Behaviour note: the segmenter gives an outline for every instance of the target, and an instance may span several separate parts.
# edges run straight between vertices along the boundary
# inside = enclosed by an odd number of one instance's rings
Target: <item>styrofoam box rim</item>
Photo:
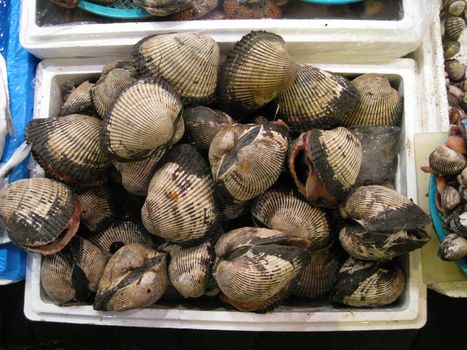
[[[431,1],[417,0],[403,0],[403,19],[396,21],[320,19],[274,20],[269,19],[247,20],[208,20],[165,22],[140,22],[46,26],[41,27],[36,24],[36,1],[22,0],[21,13],[20,38],[21,45],[40,58],[83,57],[104,56],[135,44],[139,39],[149,34],[190,31],[203,32],[210,35],[219,43],[234,43],[251,30],[258,29],[274,32],[282,36],[292,48],[294,43],[311,43],[322,44],[319,48],[325,51],[341,51],[339,47],[346,48],[353,47],[361,55],[376,57],[385,52],[388,57],[400,57],[415,50],[419,46],[431,18],[424,18],[424,16],[430,17],[434,6]],[[391,45],[389,50],[371,50],[378,45]],[[94,48],[92,55],[85,49]]]
[[[56,322],[145,327],[264,331],[324,331],[420,328],[426,323],[426,289],[421,280],[421,260],[419,251],[414,251],[409,258],[409,270],[407,274],[407,301],[405,307],[400,309],[360,309],[326,310],[326,307],[318,308],[312,312],[305,312],[293,307],[284,307],[279,311],[263,315],[243,312],[218,310],[207,311],[153,308],[126,311],[118,313],[114,312],[101,312],[93,310],[91,306],[77,306],[61,307],[42,301],[40,289],[40,255],[29,253],[27,266],[24,311],[28,319],[39,321],[52,321]],[[355,64],[315,64],[315,66],[335,72],[349,74],[377,73],[399,76],[404,87],[404,112],[406,116],[405,128],[404,153],[405,171],[398,174],[400,181],[406,181],[407,197],[417,200],[413,144],[413,136],[414,124],[420,115],[418,100],[416,78],[416,65],[412,59],[396,59],[384,63],[359,65]],[[55,77],[62,75],[81,75],[99,72],[107,59],[46,60],[39,64],[37,72],[34,117],[39,118],[49,117],[50,96],[52,82]]]

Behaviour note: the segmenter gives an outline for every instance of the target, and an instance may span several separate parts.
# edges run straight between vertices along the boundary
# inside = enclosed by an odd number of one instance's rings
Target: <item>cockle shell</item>
[[[443,40],[443,44],[444,58],[448,59],[452,58],[459,53],[461,45],[458,40],[445,39],[447,40]]]
[[[361,125],[399,125],[401,119],[403,108],[403,99],[396,90],[392,87],[388,78],[381,74],[369,73],[371,74],[364,74],[352,80],[352,84],[360,94],[360,101],[357,108],[351,113],[343,117],[343,124],[346,126]]]
[[[105,229],[111,224],[114,216],[113,203],[113,197],[111,187],[104,185],[99,187],[91,188],[83,192],[77,194],[80,203],[82,208],[81,217],[81,223],[94,233]]]
[[[462,212],[462,210],[458,214],[456,210],[453,216],[449,222],[449,228],[455,233],[466,238],[467,238],[467,211]]]
[[[219,6],[219,0],[191,0],[191,6],[184,10],[170,16],[170,20],[182,21],[198,19],[207,15],[213,10]]]
[[[81,208],[77,198],[67,186],[57,181],[44,178],[34,178],[32,179],[20,180],[9,185],[0,190],[0,216],[5,223],[10,239],[16,244],[28,251],[35,252],[45,255],[53,254],[63,249],[78,230]]]
[[[182,245],[193,245],[200,241],[218,233],[218,214],[214,200],[214,187],[207,164],[199,154],[191,145],[181,144],[173,147],[165,156],[163,165],[157,170],[152,179],[148,190],[148,194],[141,213],[144,225],[148,231],[169,241]]]
[[[162,253],[142,245],[136,244],[130,244],[121,248],[109,259],[99,283],[94,305],[94,310],[113,311],[119,311],[138,308],[144,308],[154,303],[164,294],[167,289],[168,283],[166,253]]]
[[[356,221],[368,230],[377,231],[412,230],[418,228],[422,228],[429,224],[431,221],[427,214],[419,207],[406,197],[396,191],[386,187],[377,185],[360,186],[345,198],[340,206],[341,215],[345,218],[350,218]]]
[[[66,99],[64,103],[61,107],[58,115],[63,116],[73,114],[95,115],[96,111],[93,102],[91,98],[91,91],[95,84],[88,82],[90,81],[85,81],[77,87],[73,89]]]
[[[184,123],[181,118],[182,106],[180,99],[172,88],[161,79],[148,79],[139,80],[121,94],[104,120],[101,132],[101,146],[110,157],[118,161],[132,161],[147,158],[160,147],[173,143],[178,123]]]
[[[334,303],[338,303],[356,307],[376,307],[388,305],[397,300],[403,293],[405,286],[405,276],[402,270],[396,265],[392,263],[368,262],[357,261],[350,257],[341,268],[338,274],[335,287],[330,299]]]
[[[446,19],[444,24],[445,28],[445,36],[450,39],[454,40],[458,40],[460,37],[465,27],[465,22],[463,18],[462,17],[454,16],[448,16]]]
[[[274,184],[282,171],[288,150],[289,138],[287,129],[279,123],[272,122],[258,125],[240,126],[241,133],[231,129],[237,128],[236,124],[226,128],[217,134],[211,144],[209,152],[209,158],[214,181],[220,187],[229,195],[237,201],[247,201],[259,195]]]
[[[253,3],[243,3],[237,0],[224,0],[223,6],[227,19],[261,19],[265,18],[276,19],[283,17],[283,13],[280,7],[272,0],[265,0],[257,1]]]
[[[281,93],[276,100],[279,110],[279,117],[285,121],[292,131],[299,132],[305,132],[312,128],[322,128],[327,129],[335,127],[340,124],[345,116],[354,111],[358,104],[360,98],[357,89],[345,78],[330,72],[325,71],[310,65],[298,65],[296,78],[292,85]]]
[[[184,104],[198,104],[209,103],[213,101],[217,83],[218,72],[220,61],[220,53],[218,45],[211,37],[201,33],[186,32],[173,34],[153,35],[144,38],[136,44],[133,50],[134,63],[141,75],[160,76],[170,84],[181,98]]]
[[[446,12],[447,11],[450,15],[457,16],[461,16],[465,9],[466,5],[465,0],[443,0],[443,6]]]
[[[45,171],[55,178],[74,186],[85,187],[98,186],[105,183],[110,173],[111,165],[110,161],[102,151],[99,145],[100,122],[98,118],[75,114],[54,118],[34,119],[29,122],[26,133],[26,142],[33,147],[31,151],[35,159]]]
[[[222,110],[235,117],[241,117],[258,109],[270,102],[293,83],[296,75],[296,65],[287,51],[284,40],[276,34],[260,31],[253,31],[242,38],[234,47],[227,57],[221,67],[217,92],[218,102]]]
[[[130,61],[127,61],[116,59],[105,64],[102,69],[99,80],[103,80],[105,78],[108,73],[115,69],[120,68],[124,69],[130,72],[132,76],[136,77],[137,73],[135,68],[131,63]]]
[[[163,0],[133,0],[133,3],[141,7],[146,11],[152,15],[162,17],[171,15],[177,13],[186,9],[190,7],[191,0],[169,0],[171,1]]]
[[[457,60],[455,59],[450,59],[446,61],[445,62],[445,70],[448,74],[450,81],[454,82],[458,82],[463,81],[466,75],[465,70],[465,65]],[[462,90],[459,91],[462,92]]]
[[[81,0],[49,0],[53,3],[62,7],[67,8],[73,8],[77,7],[80,1]]]
[[[453,261],[461,259],[467,255],[467,240],[465,237],[459,236],[456,234],[449,234],[441,244],[439,249],[438,254],[442,260],[449,261]]]
[[[444,188],[438,189],[436,201],[437,207],[440,211],[445,212],[449,211],[453,209],[460,204],[461,200],[461,196],[457,189],[447,184]]]
[[[328,131],[313,129],[303,134],[292,143],[289,159],[289,168],[300,193],[310,202],[322,206],[335,206],[339,200],[352,188],[358,176],[362,159],[362,149],[359,141],[347,128],[339,127]]]
[[[429,163],[434,172],[443,175],[455,175],[460,173],[467,165],[467,161],[465,157],[460,153],[456,151],[451,149],[444,144],[438,146],[429,156]]]

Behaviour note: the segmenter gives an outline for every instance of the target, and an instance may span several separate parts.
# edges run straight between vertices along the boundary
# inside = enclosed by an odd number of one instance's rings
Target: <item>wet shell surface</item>
[[[175,137],[178,123],[184,123],[181,119],[182,105],[180,99],[172,88],[161,79],[140,79],[121,94],[104,120],[101,132],[101,146],[110,157],[118,161],[128,161],[141,160],[150,156],[160,147],[170,144]]]
[[[354,191],[341,203],[340,208],[341,215],[345,218],[350,218],[356,221],[368,230],[377,231],[412,230],[418,228],[422,228],[429,224],[431,221],[427,214],[419,207],[406,197],[394,190],[387,187],[376,185],[371,185],[367,186],[361,186]]]
[[[341,229],[339,233],[339,240],[342,247],[346,250],[348,254],[357,259],[371,261],[375,261],[388,260],[416,249],[420,248],[428,242],[431,238],[422,230],[402,230],[390,232],[383,232],[369,231],[357,224],[351,224]]]
[[[163,17],[172,15],[180,12],[190,8],[191,4],[191,0],[174,0],[170,1],[164,0],[133,0],[133,3],[141,7],[146,11],[152,15],[157,16]]]
[[[467,161],[465,157],[460,153],[456,151],[451,149],[445,145],[440,145],[429,155],[429,163],[434,172],[443,175],[455,175],[460,173],[467,165]]]
[[[301,135],[292,145],[289,158],[289,167],[298,190],[309,202],[322,206],[335,206],[338,200],[345,196],[353,186],[359,173],[362,159],[362,149],[359,141],[347,128],[340,127],[327,131],[315,129]]]
[[[82,208],[81,219],[81,223],[91,231],[94,232],[100,231],[110,226],[114,216],[113,203],[113,197],[111,188],[106,185],[89,189],[77,195]]]
[[[248,34],[235,44],[234,48],[228,55],[221,67],[217,92],[218,102],[222,109],[230,115],[236,117],[242,117],[262,107],[275,98],[292,84],[296,75],[296,65],[288,53],[283,39],[276,34],[259,31],[255,31]]]
[[[349,258],[340,269],[335,287],[331,297],[331,302],[357,307],[376,307],[388,305],[396,301],[403,293],[405,286],[405,276],[402,270],[398,266],[391,263],[365,262],[359,261]]]
[[[77,114],[54,118],[34,119],[29,123],[26,133],[26,141],[32,148],[32,153],[35,159],[45,171],[55,178],[74,186],[83,187],[99,186],[106,182],[110,173],[111,165],[110,161],[102,151],[99,144],[100,120],[96,118]]]
[[[53,254],[63,249],[78,230],[81,208],[77,198],[67,186],[57,181],[43,178],[34,178],[25,180],[20,180],[7,186],[0,191],[0,216],[6,225],[10,239],[19,246],[28,251],[35,252],[45,255]]]
[[[458,40],[460,37],[465,27],[465,22],[463,18],[462,17],[454,16],[448,16],[446,19],[444,24],[445,28],[445,36],[450,39],[454,40]]]
[[[453,261],[461,259],[467,255],[467,240],[465,237],[459,236],[456,234],[449,234],[441,244],[439,249],[438,254],[441,258],[446,261]]]
[[[234,199],[240,201],[246,201],[256,197],[274,184],[282,171],[288,150],[289,138],[287,129],[278,123],[273,122],[252,126],[239,138],[227,128],[217,134],[210,147],[209,156],[213,177],[216,184],[221,187]]]
[[[399,125],[401,119],[403,108],[403,99],[396,90],[392,87],[388,78],[383,75],[370,73],[362,75],[352,80],[352,84],[360,94],[360,101],[357,108],[351,113],[343,118],[343,124],[346,126],[361,125]]]
[[[180,96],[185,104],[199,104],[212,102],[216,88],[220,58],[220,53],[218,45],[212,38],[204,34],[187,32],[181,33],[148,36],[136,44],[133,50],[134,63],[141,75],[161,76],[169,83]]]
[[[211,277],[211,270],[215,257],[214,249],[209,241],[195,247],[183,248],[174,244],[167,245],[164,250],[170,254],[170,262],[168,267],[168,271],[170,282],[180,294],[185,298],[196,298],[204,295]]]
[[[141,212],[144,225],[148,231],[171,242],[187,245],[193,245],[202,240],[206,239],[211,235],[217,234],[218,226],[218,215],[214,199],[214,187],[208,166],[200,155],[192,146],[185,144],[175,145],[164,158],[164,164],[157,170],[152,179],[148,191],[148,195]]]
[[[95,115],[96,111],[93,103],[91,97],[91,91],[94,86],[95,85],[86,80],[76,88],[72,90],[61,107],[59,112],[59,116],[63,116],[73,114]]]
[[[207,15],[216,8],[217,8],[219,4],[219,0],[195,0],[191,2],[191,6],[185,10],[170,16],[170,20],[176,20],[181,21],[198,19]]]
[[[263,0],[252,3],[247,4],[237,0],[224,0],[223,7],[225,12],[226,18],[231,19],[261,19],[266,18],[275,19],[282,18],[283,14],[281,9],[274,0]]]
[[[254,221],[259,226],[264,226],[274,230],[301,236],[309,242],[308,250],[310,251],[325,247],[329,244],[330,236],[330,228],[325,213],[321,210],[312,206],[297,195],[290,189],[283,187],[274,186],[256,199],[253,203],[251,210]]]
[[[341,124],[343,118],[350,113],[357,107],[359,100],[359,94],[355,87],[345,78],[330,72],[325,71],[310,65],[297,65],[297,77],[291,86],[280,94],[276,100],[279,110],[279,117],[285,121],[292,131],[299,132],[305,132],[312,128],[319,128],[328,129]]]
[[[158,252],[145,246],[137,244],[130,244],[121,248],[109,259],[99,283],[94,305],[94,310],[113,311],[119,311],[138,308],[144,308],[154,303],[164,294],[168,287],[167,262],[167,254]]]

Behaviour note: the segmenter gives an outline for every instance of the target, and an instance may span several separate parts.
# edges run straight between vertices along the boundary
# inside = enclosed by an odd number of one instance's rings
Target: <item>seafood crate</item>
[[[357,308],[336,308],[326,304],[307,303],[284,305],[267,314],[260,314],[232,311],[219,304],[211,305],[197,304],[193,309],[184,304],[172,304],[158,303],[149,308],[119,312],[97,312],[89,305],[59,307],[49,300],[40,288],[40,272],[41,256],[37,254],[29,254],[28,259],[24,311],[27,317],[32,320],[53,322],[146,327],[265,331],[321,331],[420,328],[426,321],[426,289],[421,280],[421,263],[419,250],[400,260],[407,276],[407,284],[403,295],[396,303],[386,307],[373,309]],[[369,72],[385,74],[404,97],[404,109],[401,138],[398,147],[398,167],[396,177],[396,187],[402,193],[415,200],[417,192],[415,180],[415,170],[412,138],[415,124],[419,122],[420,115],[417,91],[415,62],[409,59],[397,59],[378,64],[314,64],[318,67],[351,77]],[[61,85],[68,80],[79,82],[98,77],[104,63],[110,59],[45,60],[39,66],[37,72],[34,118],[46,118],[55,115],[60,107],[61,95]],[[295,60],[313,63],[309,58],[294,56]]]
[[[398,16],[388,19],[341,19],[323,16],[312,19],[279,19],[225,20],[163,21],[142,21],[112,22],[108,20],[83,18],[80,22],[44,25],[37,19],[47,0],[22,0],[20,38],[22,46],[40,58],[91,57],[123,54],[140,39],[149,34],[157,34],[171,32],[192,31],[203,32],[210,35],[222,46],[231,45],[251,30],[267,30],[281,35],[288,44],[290,52],[305,52],[316,59],[324,60],[335,59],[345,54],[347,61],[354,57],[354,61],[372,60],[387,57],[401,57],[415,50],[420,44],[424,34],[431,22],[437,1],[411,0],[398,0],[393,2],[399,7]]]

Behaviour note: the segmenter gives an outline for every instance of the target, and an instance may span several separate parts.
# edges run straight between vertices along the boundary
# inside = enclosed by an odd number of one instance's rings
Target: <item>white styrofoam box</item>
[[[291,52],[304,52],[315,59],[328,60],[342,60],[343,56],[356,62],[378,58],[389,58],[401,57],[415,50],[420,44],[425,32],[429,27],[437,0],[402,0],[403,16],[401,20],[370,20],[304,19],[207,20],[164,22],[136,22],[97,24],[77,24],[50,26],[39,26],[36,22],[36,0],[22,0],[21,13],[20,39],[22,46],[40,58],[91,57],[102,57],[123,54],[140,39],[149,34],[189,31],[203,32],[210,35],[223,47],[228,47],[252,30],[262,30],[271,31],[283,36]]]
[[[27,317],[32,320],[72,323],[150,327],[264,331],[323,331],[421,328],[426,321],[426,289],[421,280],[421,266],[420,253],[416,251],[402,261],[407,277],[407,286],[403,295],[395,305],[375,309],[353,308],[335,308],[326,305],[314,306],[305,304],[279,307],[274,312],[263,315],[259,314],[227,310],[220,306],[213,309],[205,310],[197,304],[196,309],[189,309],[180,305],[175,307],[156,304],[149,308],[119,312],[101,312],[93,310],[92,306],[76,306],[60,307],[52,303],[43,293],[40,286],[40,273],[41,255],[29,254],[28,259],[24,311]],[[404,113],[401,137],[398,152],[398,169],[396,177],[396,186],[399,191],[416,201],[417,196],[413,146],[413,131],[420,114],[416,80],[416,67],[414,61],[407,59],[398,59],[379,64],[316,64],[318,67],[352,77],[360,74],[374,72],[388,76],[404,97]],[[79,82],[97,78],[103,64],[109,60],[101,59],[47,60],[39,64],[37,72],[34,118],[45,118],[57,115],[62,99],[60,87],[67,79]]]
[[[7,133],[7,115],[9,107],[8,98],[8,87],[7,74],[6,63],[2,55],[0,53],[0,138],[3,138],[0,142],[4,143],[6,139]],[[10,242],[9,238],[6,231],[6,228],[2,220],[0,218],[0,244],[4,244]],[[0,190],[6,182],[2,179],[0,179]],[[0,152],[0,160],[2,157],[2,152]]]

